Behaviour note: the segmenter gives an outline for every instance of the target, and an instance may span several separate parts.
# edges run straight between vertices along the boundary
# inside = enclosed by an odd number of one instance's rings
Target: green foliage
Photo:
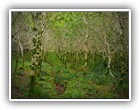
[[[40,76],[42,77],[38,77],[35,84],[34,89],[34,94],[35,98],[44,98],[42,99],[47,98],[51,98],[55,97],[56,93],[55,92],[54,86],[52,82],[53,82],[53,79],[50,77],[44,76]]]
[[[98,58],[96,62],[96,66],[92,66],[92,63],[89,63],[89,67],[90,66],[88,71],[79,71],[81,70],[77,68],[74,70],[72,70],[69,65],[66,69],[63,67],[61,62],[57,57],[54,52],[50,52],[52,53],[48,53],[47,60],[48,63],[43,63],[42,69],[42,73],[41,71],[40,74],[36,79],[33,85],[32,93],[30,98],[41,98],[45,99],[50,98],[116,98],[120,97],[125,98],[123,97],[128,97],[128,77],[126,74],[121,77],[119,72],[115,71],[115,75],[118,79],[112,81],[112,77],[110,76],[106,81],[105,76],[105,75],[103,71],[106,68],[101,64],[105,61],[98,61],[102,59]],[[21,85],[19,77],[23,77],[25,75],[21,72],[24,72],[24,70],[18,70],[14,79],[14,81],[16,77],[19,90],[23,94],[19,96],[12,96],[14,97],[21,98],[28,97],[28,91],[26,91],[30,85],[28,81],[24,81],[24,83],[26,82],[26,86],[23,84]],[[28,70],[30,64],[30,60],[29,56],[32,54],[28,51],[26,54],[26,59],[28,59],[25,63],[25,70]],[[63,93],[56,89],[57,84],[58,85],[64,88]],[[14,64],[15,55],[13,53],[13,64],[11,65],[15,65]],[[19,60],[19,66],[22,62],[22,58],[21,57]],[[61,92],[59,94],[56,92]]]
[[[32,28],[34,28],[34,23],[32,14],[24,12],[25,15],[23,16],[27,16],[25,20],[27,25]]]
[[[24,68],[27,70],[31,70],[30,66],[31,56],[31,52],[26,51],[28,52],[24,53],[24,57],[25,61]],[[12,67],[12,73],[14,71],[16,63],[16,58],[17,56],[15,52],[12,52],[12,63],[11,61]],[[18,67],[20,67],[17,69],[21,69],[19,68],[22,67],[22,62],[23,60],[21,55],[19,55]]]
[[[47,63],[51,65],[51,66],[55,66],[58,67],[62,66],[62,64],[60,60],[56,54],[57,53],[51,52],[49,52],[47,56],[44,57],[48,57],[45,59],[47,59]]]
[[[82,77],[83,78],[79,78],[72,80],[71,80],[67,83],[67,87],[63,95],[62,96],[66,98],[81,98],[94,97],[95,92],[96,94],[96,89],[93,87],[91,90],[92,85],[93,85],[91,81],[87,80]]]
[[[73,12],[55,12],[51,13],[51,20],[50,18],[51,25],[50,23],[49,28],[53,29],[53,30],[57,36],[58,37],[63,37],[61,36],[69,38],[70,37],[74,37],[77,33],[76,29],[80,28],[80,30],[83,26],[82,19],[80,18],[84,15],[83,14],[82,12],[75,12],[77,13]]]

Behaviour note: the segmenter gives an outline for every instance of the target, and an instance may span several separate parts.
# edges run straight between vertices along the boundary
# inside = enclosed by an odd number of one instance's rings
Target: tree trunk
[[[78,67],[78,63],[79,57],[78,59],[79,55],[79,52],[76,53],[76,56],[75,65],[76,63],[75,67],[77,68]]]
[[[88,44],[88,40],[89,34],[88,23],[86,19],[86,15],[85,17],[84,15],[83,20],[85,24],[86,33],[85,36],[85,57],[84,55],[85,59],[84,70],[88,69],[87,68],[87,64],[88,54],[88,48],[87,50]]]
[[[34,94],[34,89],[35,77],[33,74],[30,78],[31,78],[29,88],[28,96],[29,98],[33,98]]]
[[[85,62],[84,67],[87,68],[87,64],[88,56],[88,51],[86,49],[85,54]]]
[[[19,45],[22,58],[22,67],[24,67],[24,51],[22,50],[24,50],[22,45],[19,39]]]
[[[111,69],[111,60],[112,60],[110,56],[108,56],[108,62],[107,69],[107,73],[108,71],[113,78],[115,77],[112,72]]]
[[[19,47],[17,47],[16,60],[15,69],[15,73],[17,71],[19,58]]]

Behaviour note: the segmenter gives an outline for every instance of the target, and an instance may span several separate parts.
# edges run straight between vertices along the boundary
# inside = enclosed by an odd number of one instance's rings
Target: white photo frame
[[[12,101],[130,101],[131,99],[131,10],[129,9],[10,9],[9,12],[9,100]],[[22,12],[24,11],[32,11],[30,12],[34,11],[41,12],[39,11],[57,12],[62,11],[63,13],[63,11],[67,12],[72,11],[77,12],[75,11],[85,12],[83,11],[92,12],[117,12],[115,11],[120,12],[128,12],[129,14],[129,98],[127,99],[11,99],[11,90],[12,92],[11,87],[11,60],[12,62],[11,55],[11,13],[14,12]]]

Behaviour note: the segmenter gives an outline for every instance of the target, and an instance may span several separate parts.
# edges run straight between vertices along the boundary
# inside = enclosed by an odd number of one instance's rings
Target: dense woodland
[[[129,53],[129,21],[128,12],[12,12],[11,17],[11,51],[12,51],[11,55],[12,59],[11,64],[12,64],[11,91],[11,99],[36,99],[75,98],[98,99],[125,99],[129,98],[129,61],[128,57]]]

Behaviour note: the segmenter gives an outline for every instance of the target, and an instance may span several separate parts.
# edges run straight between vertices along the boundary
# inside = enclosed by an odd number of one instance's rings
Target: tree
[[[32,39],[33,46],[32,47],[32,60],[31,69],[35,72],[35,76],[38,76],[41,71],[42,64],[43,58],[42,40],[44,32],[44,31],[46,24],[46,17],[45,12],[36,12],[32,13],[32,19],[34,24],[33,26],[35,27],[32,27],[34,31],[35,35]]]
[[[30,37],[31,31],[30,31],[28,26],[26,22],[29,15],[28,13],[20,12],[13,12],[12,15],[12,51],[15,51],[17,54],[16,60],[16,64],[15,71],[17,70],[18,66],[19,53],[21,54],[22,60],[22,68],[24,68],[24,60],[25,62],[24,54],[24,50],[26,50],[30,49],[30,41],[31,41]]]
[[[113,78],[115,77],[112,72],[112,68],[113,68],[112,62],[114,58],[116,53],[120,52],[120,51],[122,47],[122,43],[121,45],[120,40],[125,39],[122,36],[123,30],[119,27],[121,27],[119,23],[118,22],[118,15],[117,13],[113,13],[109,12],[111,13],[101,13],[100,22],[98,22],[103,24],[97,24],[102,26],[98,27],[96,27],[95,32],[98,37],[95,38],[96,48],[99,53],[102,53],[103,57],[106,57],[108,61],[107,64],[107,73],[111,73],[110,74]],[[126,48],[126,47],[127,46],[123,47]]]

